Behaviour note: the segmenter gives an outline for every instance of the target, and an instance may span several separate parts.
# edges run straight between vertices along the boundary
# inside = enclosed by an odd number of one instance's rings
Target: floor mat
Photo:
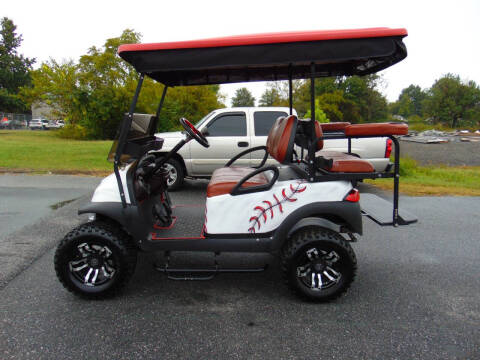
[[[172,213],[173,221],[170,227],[162,227],[154,226],[154,230],[151,235],[151,240],[160,240],[180,238],[201,238],[203,233],[203,228],[205,216],[205,205],[177,205],[172,208]]]

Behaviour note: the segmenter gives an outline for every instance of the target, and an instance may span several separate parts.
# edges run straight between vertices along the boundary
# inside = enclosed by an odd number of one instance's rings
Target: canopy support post
[[[310,97],[311,117],[308,128],[310,133],[309,136],[310,138],[308,144],[309,144],[308,153],[309,175],[309,180],[313,181],[315,177],[315,154],[316,146],[315,115],[315,63],[311,62],[310,89]]]
[[[399,181],[400,175],[399,170],[400,166],[399,161],[400,163],[400,146],[397,139],[393,136],[388,136],[393,142],[395,147],[394,170],[394,182],[393,205],[393,226],[396,227],[399,225],[399,214],[398,210],[399,204]]]
[[[293,115],[293,98],[292,79],[292,64],[289,64],[289,73],[288,77],[289,91],[289,115]]]
[[[165,97],[167,92],[168,87],[169,86],[165,85],[164,86],[161,98],[158,106],[157,109],[155,117],[156,117],[155,122],[153,126],[153,130],[156,131],[158,130],[159,116],[163,107]]]
[[[127,114],[128,121],[123,121],[121,130],[120,135],[115,153],[114,164],[114,171],[116,179],[123,208],[126,208],[127,204],[122,182],[119,171],[119,167],[120,161],[128,134],[128,130],[130,129],[133,118],[133,114],[135,110],[138,99],[143,82],[144,78],[144,74],[141,74],[137,85],[136,89],[130,108],[128,115]]]
[[[158,118],[160,114],[161,110],[163,106],[165,97],[167,92],[168,87],[169,86],[165,85],[163,90],[160,102],[157,109],[156,116]]]

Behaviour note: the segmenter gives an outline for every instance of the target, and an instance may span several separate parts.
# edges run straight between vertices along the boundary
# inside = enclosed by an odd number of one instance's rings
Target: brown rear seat
[[[376,136],[399,135],[408,135],[408,125],[399,123],[369,123],[367,124],[355,124],[346,126],[344,131],[346,136]]]
[[[326,167],[325,170],[332,172],[355,173],[365,173],[374,172],[374,168],[370,162],[351,155],[336,151],[323,151],[323,141],[317,141],[317,150],[316,155],[321,156],[327,160],[332,160],[332,167]],[[341,130],[346,129],[351,126],[349,123],[333,123],[329,130]],[[327,129],[326,124],[315,123],[316,136],[320,137],[324,135],[322,129]]]
[[[316,153],[317,156],[321,156],[329,160],[333,160],[332,167],[325,169],[331,172],[358,173],[365,173],[374,172],[374,168],[370,162],[363,160],[351,155],[336,151],[331,151],[323,150]]]
[[[329,123],[320,123],[323,133],[324,132],[344,131],[347,126],[351,125],[351,123],[349,122],[331,122]]]

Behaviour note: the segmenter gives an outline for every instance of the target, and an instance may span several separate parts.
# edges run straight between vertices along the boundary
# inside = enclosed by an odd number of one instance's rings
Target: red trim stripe
[[[198,48],[238,46],[296,42],[330,40],[382,37],[401,36],[408,36],[407,30],[403,28],[399,28],[393,29],[385,27],[379,27],[373,28],[342,30],[325,30],[303,31],[279,32],[231,36],[196,40],[158,43],[132,44],[125,44],[120,46],[118,50],[119,54],[123,52],[147,51]]]
[[[154,240],[201,240],[206,238],[204,236],[198,237],[177,237],[167,238],[157,237],[155,233],[150,234],[152,235],[151,239]]]

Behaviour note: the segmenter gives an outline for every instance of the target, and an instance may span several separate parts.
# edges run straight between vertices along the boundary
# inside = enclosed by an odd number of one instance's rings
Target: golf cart
[[[399,170],[399,145],[396,136],[407,134],[407,125],[398,123],[352,124],[346,122],[321,124],[315,121],[315,77],[367,75],[384,69],[406,58],[406,48],[402,41],[407,34],[405,29],[374,28],[354,30],[275,33],[167,43],[121,45],[118,54],[139,72],[139,81],[129,111],[124,118],[109,155],[115,171],[96,188],[90,203],[79,210],[79,214],[90,214],[89,221],[68,233],[56,250],[55,267],[58,278],[69,291],[88,298],[98,298],[112,295],[122,288],[134,273],[138,251],[166,253],[166,264],[155,266],[171,279],[206,280],[220,273],[260,272],[266,268],[226,268],[217,263],[207,268],[176,268],[169,265],[170,254],[176,251],[209,252],[270,253],[280,257],[284,277],[289,287],[301,297],[315,301],[326,301],[336,298],[348,289],[355,276],[357,261],[350,243],[356,241],[356,234],[362,234],[362,216],[367,215],[383,226],[405,225],[416,221],[415,217],[398,213]],[[269,132],[266,146],[254,147],[235,156],[223,167],[214,172],[207,187],[205,204],[172,204],[167,189],[168,172],[163,165],[184,145],[193,139],[208,148],[208,137],[185,118],[180,119],[185,137],[167,154],[159,155],[163,140],[154,136],[168,87],[258,81],[289,80],[290,115],[278,118]],[[369,162],[347,153],[321,150],[327,139],[375,137],[390,137],[395,148],[394,162],[386,171],[377,172]],[[359,193],[355,186],[359,180],[391,177],[394,182],[393,205],[377,197],[370,196],[365,204],[359,205]],[[135,109],[145,75],[161,83],[164,88],[156,115],[136,114]],[[311,79],[311,119],[301,120],[292,114],[292,79]],[[235,161],[253,151],[264,151],[263,161],[254,167],[235,167]],[[264,165],[269,156],[277,160],[278,165]]]

